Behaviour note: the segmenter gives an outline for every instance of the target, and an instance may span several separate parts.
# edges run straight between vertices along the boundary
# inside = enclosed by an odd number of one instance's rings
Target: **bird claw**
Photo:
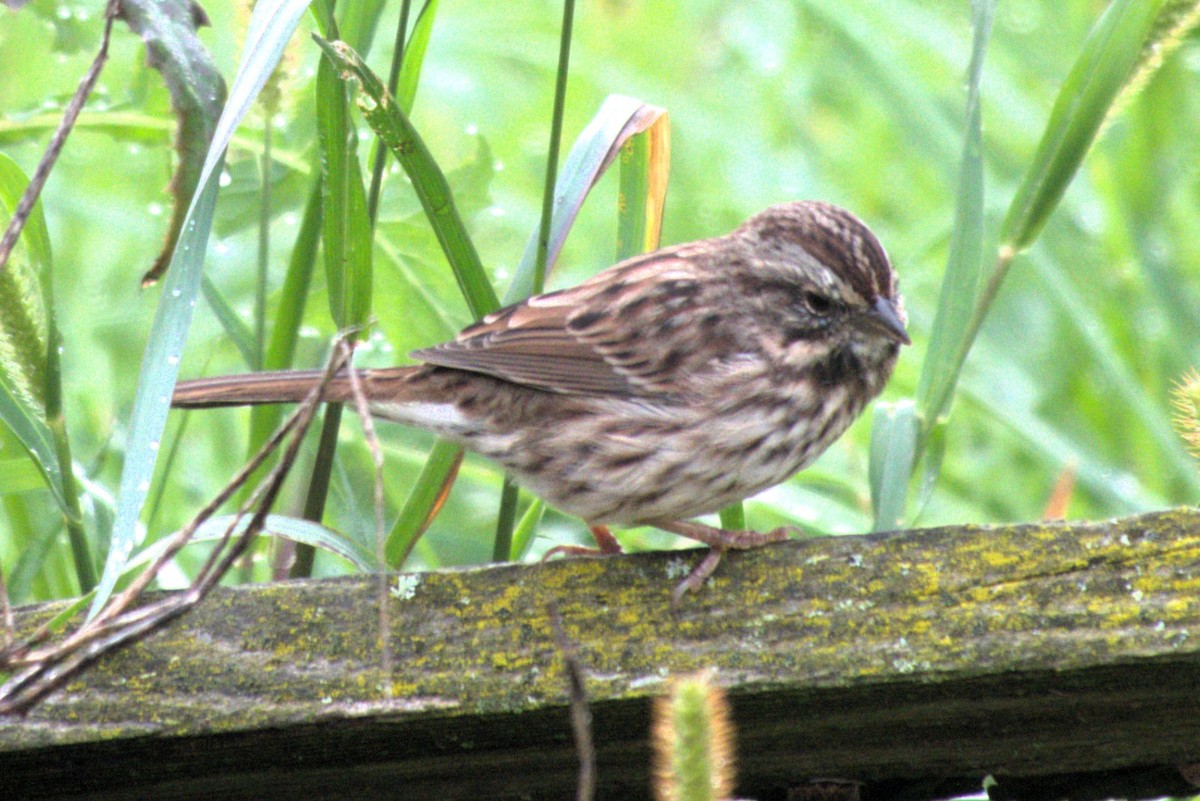
[[[715,570],[719,563],[725,549],[713,547],[708,552],[692,570],[684,580],[678,584],[672,592],[671,601],[672,608],[677,608],[685,594],[690,591],[698,591]]]
[[[801,538],[805,536],[803,529],[797,526],[782,526],[764,534],[764,536],[769,538],[768,542],[772,543]]]

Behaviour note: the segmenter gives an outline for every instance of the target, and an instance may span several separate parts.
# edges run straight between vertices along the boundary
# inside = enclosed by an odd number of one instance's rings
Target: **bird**
[[[627,259],[570,288],[537,295],[489,314],[447,342],[412,352],[416,365],[357,371],[372,416],[428,430],[501,465],[525,488],[592,527],[649,525],[704,543],[711,549],[673,593],[674,600],[704,584],[726,550],[751,548],[787,539],[793,530],[786,527],[767,532],[725,530],[694,520],[780,483],[816,460],[883,389],[909,336],[897,275],[883,247],[865,223],[846,209],[821,201],[791,201],[768,207],[726,235],[676,245]],[[198,408],[301,401],[320,380],[320,371],[284,371],[197,379],[179,383],[172,399],[175,407]],[[322,401],[347,402],[354,398],[349,376],[343,370],[323,388]]]

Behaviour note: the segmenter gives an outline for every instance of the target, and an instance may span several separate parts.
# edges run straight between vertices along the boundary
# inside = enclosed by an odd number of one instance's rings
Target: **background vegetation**
[[[672,117],[671,175],[662,240],[667,244],[723,233],[771,203],[800,198],[825,198],[852,209],[873,227],[901,272],[915,346],[905,351],[885,398],[914,396],[947,261],[966,121],[964,79],[971,50],[971,10],[965,2],[610,2],[583,3],[577,12],[563,134],[569,143],[610,93],[626,94],[665,108]],[[1032,251],[1018,258],[969,358],[948,427],[940,478],[907,505],[906,524],[1036,520],[1064,473],[1078,477],[1065,512],[1072,517],[1102,517],[1197,501],[1200,477],[1170,422],[1169,388],[1200,358],[1200,102],[1200,43],[1187,39],[1103,133]],[[55,306],[63,341],[64,407],[95,554],[104,554],[140,360],[160,289],[138,287],[166,229],[173,122],[166,93],[136,37],[118,29],[107,69],[43,196],[56,265]],[[539,219],[562,6],[551,2],[444,3],[438,13],[411,116],[448,177],[486,269],[503,288]],[[981,79],[986,252],[993,252],[1002,219],[1037,146],[1059,89],[1106,2],[1010,0],[999,5]],[[0,12],[0,149],[30,173],[99,41],[97,4],[36,0],[17,12]],[[402,171],[389,168],[375,240],[374,329],[360,364],[394,364],[410,349],[444,340],[472,319]],[[273,313],[316,161],[315,80],[319,52],[306,35],[296,35],[272,128],[268,311]],[[231,410],[172,416],[163,449],[180,442],[172,464],[160,464],[143,521],[152,539],[177,529],[246,459],[246,411]],[[746,504],[750,527],[796,521],[814,533],[862,532],[872,525],[867,473],[869,413],[810,470]],[[205,273],[221,296],[253,328],[264,114],[256,111],[242,127],[229,154]],[[76,594],[79,588],[57,506],[36,481],[0,482],[0,558],[14,602]],[[490,559],[501,474],[469,457],[450,498],[407,564],[424,568]],[[616,176],[609,176],[586,203],[549,284],[569,285],[612,263],[615,251]],[[326,522],[366,542],[373,536],[372,465],[357,425],[346,419]],[[184,375],[247,371],[247,363],[208,307],[200,307],[183,360]],[[432,440],[420,433],[384,425],[388,520],[404,501]],[[226,0],[207,0],[213,26],[200,34],[228,78],[235,68],[246,14]],[[316,270],[296,364],[319,364],[334,330],[322,270]],[[549,513],[529,556],[585,535],[580,522]],[[386,76],[397,3],[387,5],[369,62]],[[664,547],[677,541],[656,531],[622,532],[629,547]],[[337,557],[319,554],[317,574],[349,570]],[[304,489],[298,483],[279,511],[298,514]],[[0,439],[0,465],[22,451],[10,437]],[[244,577],[269,576],[265,547]],[[179,561],[183,576],[197,556]]]

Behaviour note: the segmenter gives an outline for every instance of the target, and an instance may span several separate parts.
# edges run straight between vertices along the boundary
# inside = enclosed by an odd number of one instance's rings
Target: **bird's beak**
[[[876,301],[867,318],[876,327],[888,336],[903,345],[910,345],[911,341],[907,333],[904,320],[905,316],[896,300],[880,296]]]

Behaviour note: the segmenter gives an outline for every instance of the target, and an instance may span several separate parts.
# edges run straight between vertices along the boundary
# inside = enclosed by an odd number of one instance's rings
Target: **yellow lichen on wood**
[[[1105,523],[949,528],[875,536],[798,541],[726,556],[713,581],[672,609],[667,567],[694,564],[701,551],[562,560],[550,563],[428,573],[406,583],[406,592],[390,594],[392,673],[386,676],[378,646],[378,585],[371,577],[218,589],[202,606],[153,638],[106,659],[35,713],[35,719],[64,724],[30,733],[22,725],[0,730],[0,751],[44,738],[58,741],[164,733],[231,731],[307,716],[361,715],[364,708],[406,716],[512,713],[565,704],[565,681],[547,610],[555,606],[586,670],[599,679],[588,686],[596,703],[646,698],[660,690],[664,674],[716,668],[731,689],[847,687],[920,675],[932,682],[988,675],[1005,670],[1066,670],[1200,647],[1200,558],[1200,512],[1184,509]],[[19,624],[26,631],[53,609],[21,610]]]

